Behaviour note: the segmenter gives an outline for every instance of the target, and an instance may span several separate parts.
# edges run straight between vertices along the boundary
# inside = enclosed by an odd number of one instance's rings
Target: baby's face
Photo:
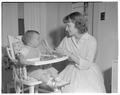
[[[33,47],[38,47],[39,45],[40,39],[40,35],[38,34],[34,34],[32,38],[31,43]]]

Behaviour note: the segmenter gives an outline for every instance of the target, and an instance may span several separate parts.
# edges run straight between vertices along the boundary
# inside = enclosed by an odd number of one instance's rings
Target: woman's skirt
[[[104,93],[105,91],[104,81],[103,78],[102,74],[99,69],[96,65],[97,64],[92,64],[89,69],[79,69],[73,65],[71,64],[69,65],[59,74],[59,79],[60,77],[61,81],[70,82],[70,84],[66,85],[63,87],[61,89],[62,92],[90,92],[94,93],[92,92],[97,92]]]

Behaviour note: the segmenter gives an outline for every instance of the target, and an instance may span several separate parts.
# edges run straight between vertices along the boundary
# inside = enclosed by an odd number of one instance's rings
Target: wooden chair
[[[12,67],[13,71],[13,77],[14,81],[13,85],[14,83],[15,92],[20,93],[24,92],[24,91],[29,89],[29,93],[30,92],[34,93],[35,92],[34,89],[35,86],[41,84],[42,82],[43,81],[39,81],[31,77],[28,77],[27,74],[26,67],[24,66],[18,66],[19,62],[16,60],[15,55],[13,48],[13,43],[17,41],[16,40],[20,39],[21,37],[22,36],[18,36],[15,40],[15,38],[11,36],[8,36],[9,45],[10,46],[6,48],[7,50],[8,55],[11,60],[13,63]],[[24,88],[24,86],[27,86],[27,88]],[[9,85],[8,86],[9,88]]]

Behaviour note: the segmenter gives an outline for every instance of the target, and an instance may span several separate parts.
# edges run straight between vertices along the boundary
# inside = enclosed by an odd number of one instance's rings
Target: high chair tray
[[[39,58],[35,58],[29,59],[26,60],[30,62],[31,63],[26,65],[37,65],[35,66],[39,65],[43,65],[56,63],[62,61],[69,59],[68,58],[68,56],[63,56],[49,55],[43,55]]]

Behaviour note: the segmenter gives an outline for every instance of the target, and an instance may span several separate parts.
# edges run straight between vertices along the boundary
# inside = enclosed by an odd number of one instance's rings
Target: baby
[[[23,41],[24,46],[19,53],[18,55],[17,53],[17,58],[20,62],[22,64],[27,64],[31,63],[25,60],[27,59],[33,58],[37,58],[39,57],[44,53],[50,53],[48,49],[45,48],[45,43],[44,45],[43,41],[41,41],[40,37],[40,33],[36,31],[32,30],[28,30],[23,36],[22,39],[22,43]],[[58,72],[57,71],[57,70],[50,65],[46,65],[44,66],[27,66],[28,76],[32,77],[36,79],[41,80],[45,83],[47,84],[51,77],[53,78],[56,77]]]

